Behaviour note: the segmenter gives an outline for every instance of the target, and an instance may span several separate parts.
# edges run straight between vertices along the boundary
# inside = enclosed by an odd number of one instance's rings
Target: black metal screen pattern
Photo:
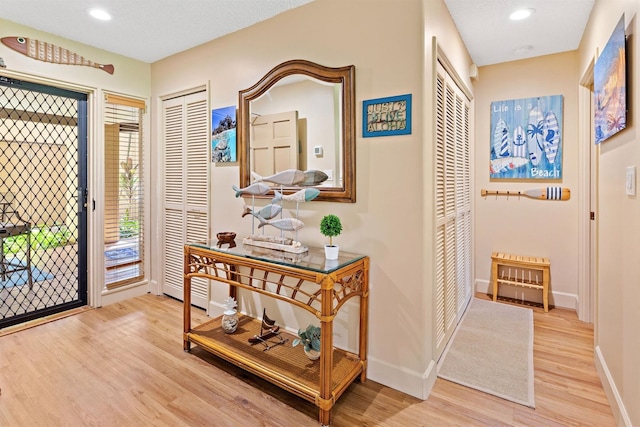
[[[87,221],[86,217],[87,161],[87,95],[73,91],[17,80],[0,76],[0,315],[0,329],[5,327],[79,307],[87,304]]]

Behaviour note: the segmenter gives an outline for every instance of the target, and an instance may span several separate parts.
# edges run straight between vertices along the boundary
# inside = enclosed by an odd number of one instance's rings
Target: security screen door
[[[0,76],[0,328],[20,323],[86,305],[87,300],[87,95],[59,88],[17,80]]]

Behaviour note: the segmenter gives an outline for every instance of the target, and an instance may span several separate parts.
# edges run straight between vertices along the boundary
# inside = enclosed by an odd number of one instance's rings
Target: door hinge
[[[590,212],[590,220],[595,220],[595,212],[591,211],[593,212]]]

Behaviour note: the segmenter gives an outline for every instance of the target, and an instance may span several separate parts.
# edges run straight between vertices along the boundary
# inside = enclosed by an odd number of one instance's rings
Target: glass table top
[[[365,255],[351,253],[340,250],[339,256],[337,260],[329,260],[325,259],[324,248],[312,247],[308,247],[307,251],[299,254],[286,252],[284,251],[264,248],[243,243],[242,238],[236,238],[235,246],[225,243],[220,243],[215,239],[204,241],[189,243],[186,245],[196,248],[201,248],[217,252],[226,253],[237,256],[264,261],[326,274],[332,272],[359,260],[365,257]]]

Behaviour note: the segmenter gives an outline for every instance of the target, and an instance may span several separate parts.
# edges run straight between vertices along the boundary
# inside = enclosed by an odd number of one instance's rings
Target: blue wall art
[[[212,120],[211,124],[212,134],[212,162],[237,162],[236,133],[236,110],[235,106],[231,106],[212,110]]]
[[[490,178],[519,179],[562,179],[562,147],[563,95],[554,95],[492,102],[491,109]]]
[[[363,101],[363,137],[372,137],[411,134],[411,108],[412,94],[396,96]]]
[[[622,130],[626,127],[626,57],[624,23],[624,14],[615,28],[613,33],[596,61],[594,66],[595,124],[595,143],[598,144]]]

